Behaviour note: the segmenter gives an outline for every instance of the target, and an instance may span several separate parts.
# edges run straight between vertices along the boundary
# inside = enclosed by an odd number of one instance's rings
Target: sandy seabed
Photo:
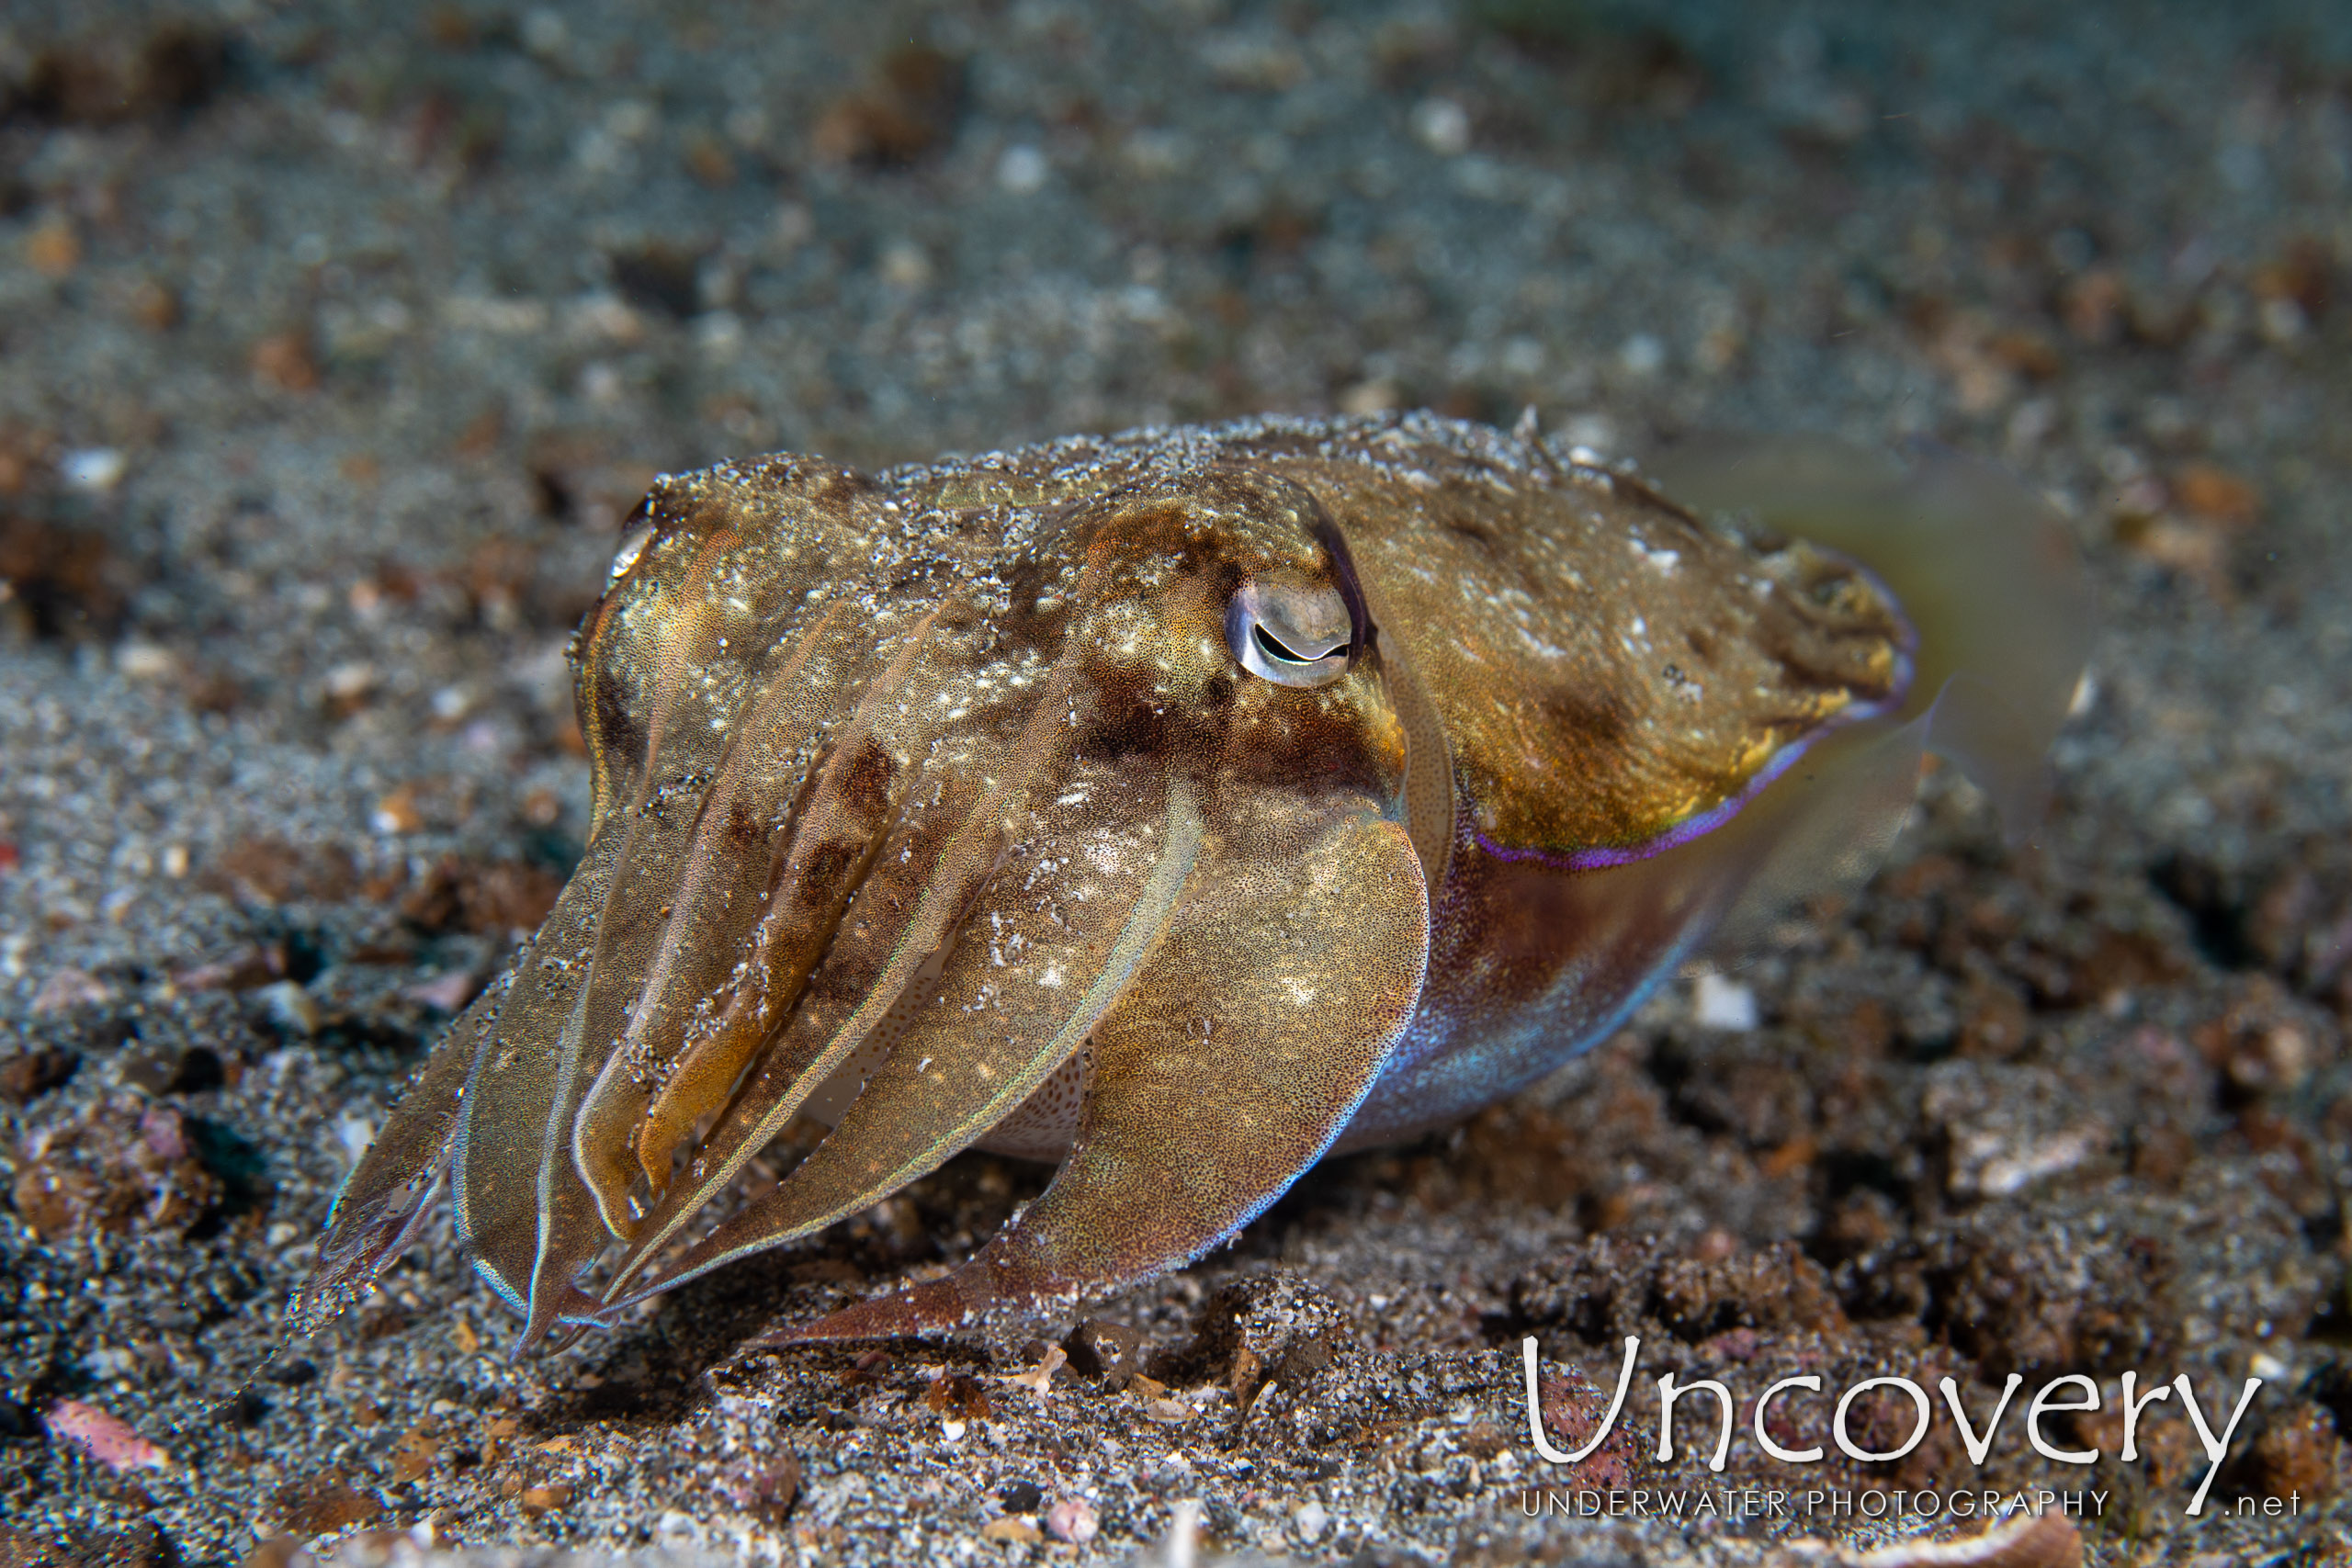
[[[413,1540],[786,1562],[1096,1562],[1157,1554],[1182,1513],[1202,1554],[1356,1563],[1790,1560],[1982,1529],[1951,1495],[2096,1494],[2007,1562],[2343,1562],[2352,1176],[2352,619],[2344,615],[2352,445],[2352,16],[2305,5],[1316,5],[963,6],[16,4],[0,19],[0,1562],[283,1564],[322,1535],[381,1558]],[[628,1328],[510,1365],[507,1320],[439,1234],[334,1331],[260,1369],[337,1181],[435,1033],[546,907],[585,832],[586,784],[561,653],[648,479],[731,454],[797,448],[866,464],[1148,423],[1419,405],[1510,424],[1527,405],[1562,440],[1627,455],[1711,427],[1930,436],[2011,465],[2064,509],[2104,604],[2087,702],[2057,747],[2058,808],[2033,849],[2007,852],[1980,800],[1938,775],[1887,873],[1846,913],[1738,976],[1757,1019],[1672,986],[1615,1040],[1453,1134],[1321,1167],[1225,1253],[1032,1337],[739,1356],[744,1337],[969,1253],[1046,1173],[969,1156],[838,1230],[688,1287]],[[1979,1418],[2013,1372],[2024,1387],[1981,1467],[1943,1410],[1905,1459],[1789,1466],[1757,1445],[1744,1402],[1799,1374],[1952,1382]],[[1657,1376],[1719,1378],[1744,1401],[1725,1471],[1656,1460]],[[2186,1375],[2217,1422],[2249,1375],[2264,1379],[2198,1517],[2205,1454],[2177,1398],[2150,1409],[2125,1463],[2117,1382]],[[1618,1436],[1572,1469],[1530,1447],[1519,1348],[1534,1336],[1555,1432],[1589,1430],[1633,1334],[1643,1370]],[[2069,1372],[2097,1378],[2103,1407],[2042,1421],[2078,1468],[2028,1445],[2024,1402]],[[1714,1511],[1580,1514],[1576,1493],[1723,1494]],[[1899,1389],[1854,1408],[1870,1450],[1899,1445],[1912,1415]],[[1913,1499],[1776,1514],[1727,1500],[1777,1490]],[[1826,1441],[1828,1402],[1797,1401],[1781,1441]]]

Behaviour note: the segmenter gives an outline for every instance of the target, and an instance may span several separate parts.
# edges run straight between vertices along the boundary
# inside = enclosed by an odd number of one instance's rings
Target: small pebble
[[[1696,1020],[1702,1027],[1733,1032],[1752,1032],[1758,1027],[1758,1010],[1754,990],[1747,985],[1720,975],[1705,974],[1698,977],[1693,997]]]
[[[1423,100],[1412,112],[1412,126],[1415,135],[1429,150],[1445,157],[1456,157],[1469,150],[1472,135],[1471,122],[1465,108],[1452,99],[1433,96]]]
[[[1093,1540],[1099,1530],[1096,1509],[1083,1498],[1067,1497],[1057,1498],[1046,1511],[1045,1521],[1047,1531],[1059,1540],[1082,1545]]]
[[[119,645],[116,650],[116,667],[122,675],[130,680],[160,680],[176,673],[178,660],[172,650],[156,643],[134,639]]]
[[[322,1021],[322,1015],[316,1002],[300,984],[287,979],[263,988],[257,994],[263,1000],[272,1021],[288,1031],[305,1036],[316,1034]]]
[[[114,489],[127,471],[128,461],[124,452],[110,447],[96,447],[69,451],[59,460],[58,470],[60,477],[70,488],[88,492],[104,493]]]
[[[53,280],[62,279],[72,275],[79,265],[83,254],[81,243],[71,224],[62,219],[52,219],[42,223],[28,234],[25,243],[25,259],[40,275]]]
[[[997,169],[998,184],[1008,192],[1017,195],[1033,194],[1044,186],[1050,173],[1050,167],[1043,152],[1034,146],[1024,143],[1017,143],[1007,148],[1000,159]]]
[[[142,1437],[124,1421],[97,1406],[74,1400],[63,1400],[52,1407],[43,1420],[52,1437],[75,1447],[116,1474],[141,1469],[169,1470],[173,1461],[164,1450]]]

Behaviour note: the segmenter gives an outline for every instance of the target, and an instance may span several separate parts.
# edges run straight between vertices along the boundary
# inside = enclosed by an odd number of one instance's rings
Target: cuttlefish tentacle
[[[789,1019],[773,1037],[740,1031],[742,1044],[765,1051],[741,1087],[734,1087],[736,1058],[692,1079],[694,1117],[719,1112],[684,1179],[655,1184],[655,1206],[605,1288],[616,1298],[671,1246],[681,1229],[846,1066],[888,1046],[927,998],[913,990],[919,978],[935,993],[941,958],[996,870],[1035,779],[1048,772],[1067,772],[1087,695],[1080,657],[1066,657],[1013,682],[999,711],[1018,717],[1018,729],[1002,740],[984,732],[929,740],[931,694],[885,691],[871,705],[905,730],[896,742],[906,753],[923,752],[913,779],[900,787],[906,818],[859,875],[850,906]],[[1086,540],[1070,596],[1087,604],[1116,548],[1101,536]],[[925,1139],[942,1160],[971,1140],[952,1130]],[[751,984],[773,986],[775,964],[755,962]],[[1069,1053],[1064,1051],[1035,1075],[1041,1082]],[[712,1249],[707,1242],[688,1255],[699,1259]]]
[[[1419,858],[1403,826],[1365,810],[1344,815],[1283,854],[1199,868],[1193,889],[1135,983],[1095,1029],[1080,1137],[1045,1193],[971,1260],[945,1277],[837,1312],[768,1341],[782,1343],[932,1332],[961,1326],[994,1307],[1031,1308],[1133,1282],[1190,1260],[1236,1233],[1328,1150],[1380,1073],[1420,993],[1430,934]]]
[[[1001,874],[965,919],[962,942],[931,949],[935,971],[910,976],[858,977],[849,990],[864,998],[855,1015],[812,1055],[807,1046],[828,1023],[823,1008],[804,1009],[752,1083],[703,1143],[711,1154],[693,1190],[668,1202],[620,1265],[606,1295],[622,1304],[749,1252],[782,1244],[865,1205],[972,1144],[1064,1065],[1159,935],[1201,844],[1193,789],[1180,774],[1105,767],[1086,755],[1141,717],[1109,694],[1155,668],[1165,680],[1176,631],[1136,622],[1114,594],[1098,628],[1087,609],[1008,759],[995,791],[972,818],[1011,817],[1034,777],[1053,776],[1059,795],[1030,804],[1036,821],[1026,847],[1039,861],[1058,862],[1063,908]],[[775,1190],[666,1267],[659,1280],[624,1296],[677,1231],[855,1050],[862,1060],[878,1045],[887,1048],[839,1126]],[[1091,607],[1107,579],[1159,572],[1166,508],[1139,497],[1113,497],[1093,533],[1071,598]],[[1226,785],[1227,813],[1243,822],[1283,796],[1245,782]],[[1026,945],[1005,982],[1028,993],[1008,1001],[989,970],[1006,966],[995,941]],[[1340,624],[1351,647],[1361,648],[1369,627],[1359,606],[1354,629]],[[1136,842],[1157,832],[1158,861],[1137,854]],[[1303,518],[1317,515],[1311,495],[1291,495]],[[1102,885],[1073,881],[1073,864]],[[1198,657],[1180,645],[1174,660]],[[1078,852],[1051,848],[1068,838]]]

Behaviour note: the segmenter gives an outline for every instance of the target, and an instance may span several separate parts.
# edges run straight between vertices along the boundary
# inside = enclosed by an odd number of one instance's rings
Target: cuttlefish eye
[[[1328,684],[1347,672],[1353,626],[1348,605],[1340,592],[1329,588],[1292,586],[1252,581],[1244,583],[1229,603],[1226,621],[1227,641],[1234,657],[1250,671],[1281,685],[1313,688]]]

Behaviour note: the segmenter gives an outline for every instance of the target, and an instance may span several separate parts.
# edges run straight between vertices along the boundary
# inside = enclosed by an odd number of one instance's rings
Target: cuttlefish
[[[2015,483],[1949,455],[1899,462],[1819,442],[1723,448],[1651,479],[1520,432],[1413,415],[1148,430],[864,474],[812,457],[769,456],[660,480],[639,511],[573,649],[579,717],[593,765],[593,824],[579,868],[511,971],[456,1021],[343,1190],[294,1320],[313,1330],[370,1287],[447,1190],[460,1244],[533,1341],[600,1323],[688,1280],[854,1216],[970,1146],[1057,1163],[1046,1190],[956,1269],[784,1332],[805,1341],[946,1331],[989,1313],[1048,1311],[1182,1265],[1232,1236],[1325,1155],[1408,1138],[1520,1089],[1614,1030],[1666,976],[1754,942],[1800,899],[1866,877],[1910,805],[1928,751],[1952,759],[2015,825],[2031,820],[2051,740],[2082,670],[2087,623],[2080,570],[2049,507]],[[828,1129],[782,1178],[743,1201],[748,1167],[794,1124]]]

